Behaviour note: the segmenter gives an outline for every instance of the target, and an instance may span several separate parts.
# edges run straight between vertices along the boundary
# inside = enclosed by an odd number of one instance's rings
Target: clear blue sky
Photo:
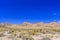
[[[45,22],[58,21],[60,20],[60,0],[0,0],[0,22],[4,22],[17,23],[21,23],[25,21],[32,22],[41,22],[41,21]]]

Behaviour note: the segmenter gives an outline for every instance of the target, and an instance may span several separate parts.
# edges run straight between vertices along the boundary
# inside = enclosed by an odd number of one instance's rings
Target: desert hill
[[[37,27],[48,28],[46,27],[51,28],[59,28],[60,26],[60,24],[59,24],[56,22],[44,23],[45,22],[33,23],[25,22],[21,24],[14,24],[4,23],[0,24],[0,27],[10,27],[8,28],[12,27],[10,28],[15,27],[20,27],[18,28],[23,27]]]

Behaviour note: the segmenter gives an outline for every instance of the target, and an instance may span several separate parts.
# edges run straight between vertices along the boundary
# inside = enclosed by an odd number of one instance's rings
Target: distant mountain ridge
[[[25,22],[21,24],[12,24],[6,23],[0,24],[0,27],[60,27],[60,24],[59,24],[56,22],[44,23],[45,22],[34,23],[34,24],[27,22]]]

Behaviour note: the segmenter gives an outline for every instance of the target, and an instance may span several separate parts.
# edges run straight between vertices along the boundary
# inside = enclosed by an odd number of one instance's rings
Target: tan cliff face
[[[59,24],[55,22],[45,23],[41,22],[32,24],[33,23],[25,22],[22,24],[17,25],[19,24],[0,24],[0,28],[1,26],[4,27],[2,26],[7,27],[60,27],[60,24]]]
[[[25,22],[21,25],[26,26],[32,26],[32,24],[28,22]]]

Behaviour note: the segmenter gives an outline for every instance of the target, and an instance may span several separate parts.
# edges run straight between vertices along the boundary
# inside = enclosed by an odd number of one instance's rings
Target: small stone
[[[50,40],[50,38],[46,37],[43,38],[43,39],[40,40]]]

